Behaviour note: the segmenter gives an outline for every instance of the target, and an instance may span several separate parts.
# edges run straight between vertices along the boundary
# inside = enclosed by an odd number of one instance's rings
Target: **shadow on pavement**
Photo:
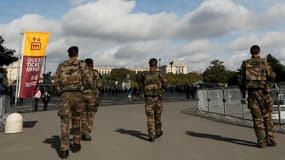
[[[140,132],[142,131],[130,130],[120,128],[114,131],[121,133],[119,134],[125,134],[136,137],[137,138],[148,141],[148,135],[144,133]]]
[[[33,128],[35,126],[38,121],[24,121],[23,124],[23,128]]]
[[[60,146],[60,137],[56,135],[55,135],[50,138],[45,139],[42,143],[50,144],[51,146],[51,148],[53,148],[59,156]]]
[[[256,147],[256,143],[249,141],[239,139],[224,137],[219,135],[215,135],[211,134],[201,133],[190,131],[186,131],[186,134],[190,136],[196,137],[203,138],[211,139],[219,141],[227,142],[236,144],[241,145],[252,147]]]

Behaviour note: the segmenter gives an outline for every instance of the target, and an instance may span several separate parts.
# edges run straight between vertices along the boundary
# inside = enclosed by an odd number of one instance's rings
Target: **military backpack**
[[[267,63],[265,59],[251,59],[249,60],[244,62],[245,64],[245,78],[246,82],[245,87],[248,89],[261,89],[265,87],[267,79]]]
[[[85,63],[84,62],[78,61],[66,61],[60,71],[60,80],[62,91],[82,91],[84,88],[82,73],[81,68],[81,63]]]
[[[144,85],[144,92],[145,96],[160,96],[162,93],[162,88],[160,78],[160,73],[155,71],[148,71],[150,72],[145,72],[143,77],[144,77],[143,81]]]

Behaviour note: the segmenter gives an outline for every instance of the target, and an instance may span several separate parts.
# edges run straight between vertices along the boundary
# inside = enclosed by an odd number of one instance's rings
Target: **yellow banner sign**
[[[50,33],[48,32],[25,32],[24,35],[24,46],[23,55],[26,56],[45,56],[45,52],[46,48],[49,38]]]

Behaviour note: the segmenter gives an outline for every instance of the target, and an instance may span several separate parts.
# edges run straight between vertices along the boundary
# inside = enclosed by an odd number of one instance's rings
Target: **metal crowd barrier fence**
[[[247,107],[247,103],[245,104],[241,103],[242,97],[241,93],[238,87],[228,87],[226,88],[204,89],[200,89],[197,91],[198,101],[198,108],[199,110],[208,112],[221,114],[229,116],[237,117],[248,120],[252,120],[252,117],[250,111]],[[285,88],[281,89],[274,89],[272,93],[274,103],[273,107],[272,118],[274,122],[280,124],[280,125],[285,124],[285,102],[284,104],[285,96]]]
[[[5,95],[0,95],[0,130],[2,130],[4,126],[4,122],[8,113],[12,112],[14,110],[11,108],[10,101],[10,97]]]

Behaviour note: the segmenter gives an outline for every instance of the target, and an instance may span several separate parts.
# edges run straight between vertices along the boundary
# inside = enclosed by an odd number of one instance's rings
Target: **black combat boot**
[[[151,142],[154,142],[155,140],[155,138],[153,137],[149,137],[149,139],[147,139]]]
[[[62,149],[59,153],[60,158],[62,159],[66,159],[69,155],[69,151],[67,150],[63,151]]]
[[[71,150],[74,154],[75,153],[81,150],[81,144],[74,144],[71,146]]]
[[[89,133],[83,132],[85,133],[82,133],[81,139],[85,141],[91,141],[92,139]]]
[[[257,147],[260,148],[265,148],[266,146],[266,142],[264,141],[258,141],[257,143]]]
[[[158,135],[157,133],[155,139],[156,137],[156,139],[161,137],[163,135],[163,131],[161,131]]]
[[[266,140],[266,142],[267,146],[271,146],[272,147],[277,145],[277,143],[272,139],[270,138]]]

